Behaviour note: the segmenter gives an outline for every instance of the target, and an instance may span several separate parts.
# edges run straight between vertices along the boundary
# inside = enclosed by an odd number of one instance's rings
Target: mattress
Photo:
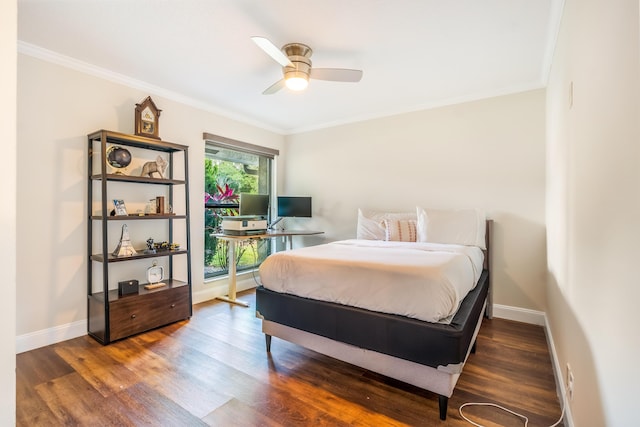
[[[353,239],[272,254],[260,265],[260,276],[262,287],[273,291],[323,301],[356,307],[377,312],[398,315],[429,322],[449,324],[464,297],[474,288],[482,272],[484,255],[480,247],[429,243],[374,241]]]

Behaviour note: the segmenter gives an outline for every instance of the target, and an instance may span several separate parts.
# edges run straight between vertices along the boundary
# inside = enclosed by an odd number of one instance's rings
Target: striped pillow
[[[385,231],[385,240],[390,241],[417,242],[417,221],[413,220],[402,220],[384,219]]]

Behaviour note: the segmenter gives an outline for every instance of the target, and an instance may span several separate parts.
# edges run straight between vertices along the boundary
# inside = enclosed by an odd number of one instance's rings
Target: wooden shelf
[[[118,262],[129,261],[139,259],[145,259],[150,258],[171,256],[183,254],[188,254],[188,249],[172,250],[162,251],[158,251],[154,254],[145,254],[143,249],[135,250],[139,252],[135,255],[129,256],[115,256],[109,253],[108,257],[107,262],[111,263],[114,262]],[[95,254],[91,256],[91,261],[104,262],[104,256],[101,254]]]
[[[186,215],[157,214],[140,215],[133,214],[129,215],[119,215],[109,216],[105,218],[109,221],[118,221],[141,220],[167,219],[187,219]],[[103,220],[103,217],[100,215],[94,215],[90,217],[93,220]]]
[[[188,146],[141,136],[125,134],[123,133],[105,130],[98,130],[88,135],[88,139],[95,141],[101,141],[101,135],[105,135],[109,143],[116,144],[123,144],[128,146],[165,152],[187,151]]]
[[[139,285],[139,293],[123,296],[118,296],[118,290],[109,290],[108,297],[110,302],[115,301],[121,299],[126,299],[135,296],[148,294],[166,291],[172,289],[185,286],[190,286],[187,282],[182,281],[173,279],[169,279],[161,281],[167,284],[167,286],[152,289],[145,289],[144,286],[148,284],[146,283]],[[104,301],[104,292],[97,292],[88,296],[100,301]]]
[[[120,174],[105,174],[104,179],[115,182],[118,181],[122,182],[137,183],[145,184],[168,185],[178,185],[185,184],[185,180],[170,179],[156,178],[140,176],[135,176]],[[99,181],[103,179],[102,174],[93,174],[89,179]]]

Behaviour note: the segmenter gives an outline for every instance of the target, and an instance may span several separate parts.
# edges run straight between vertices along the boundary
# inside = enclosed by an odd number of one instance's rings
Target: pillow
[[[428,217],[426,212],[423,208],[417,207],[417,242],[429,242],[428,237]]]
[[[417,225],[415,220],[404,220],[384,219],[385,229],[385,241],[416,242]]]
[[[381,219],[374,219],[369,216],[359,209],[358,211],[357,232],[356,239],[373,240],[384,240],[385,234],[384,224]]]
[[[485,235],[486,229],[486,218],[484,213],[475,209],[453,210],[446,210],[424,209],[417,206],[417,242],[423,242],[457,244],[471,246],[477,246],[482,249],[486,249]]]
[[[384,222],[385,219],[403,220],[416,220],[416,212],[400,213],[394,213],[369,211],[358,209],[357,234],[356,239],[373,240],[385,240],[386,236],[385,232],[386,228]]]

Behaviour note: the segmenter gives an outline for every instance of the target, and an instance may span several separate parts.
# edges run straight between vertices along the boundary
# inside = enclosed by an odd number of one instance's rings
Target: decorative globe
[[[111,146],[107,151],[107,160],[110,165],[115,168],[123,168],[129,165],[132,159],[131,154],[128,150],[119,146]]]

